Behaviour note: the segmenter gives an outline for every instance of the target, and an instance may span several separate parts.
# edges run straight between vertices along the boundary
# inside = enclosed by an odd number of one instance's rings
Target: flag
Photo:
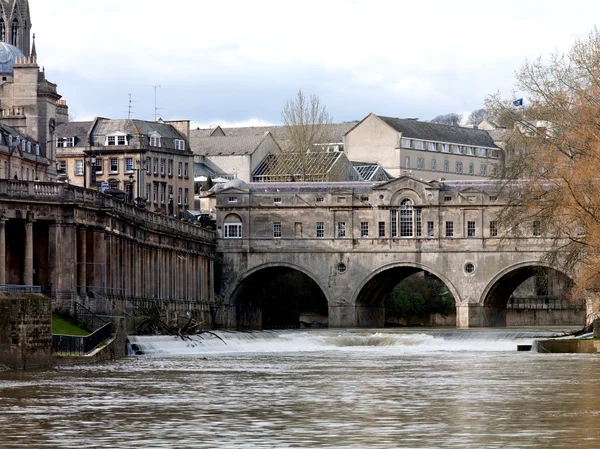
[[[516,107],[523,106],[523,98],[522,98],[515,100],[513,103],[514,106]]]

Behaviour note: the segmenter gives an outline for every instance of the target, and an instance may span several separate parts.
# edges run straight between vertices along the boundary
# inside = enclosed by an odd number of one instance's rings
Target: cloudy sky
[[[159,115],[167,119],[190,119],[194,125],[280,123],[282,106],[300,89],[318,95],[336,121],[359,120],[371,112],[383,115],[429,119],[441,113],[469,111],[481,107],[485,96],[498,90],[510,95],[515,73],[525,59],[567,50],[577,38],[585,37],[600,19],[600,2],[589,0],[558,1],[552,0],[506,0],[499,2],[431,0],[418,2],[403,0],[305,0],[301,1],[241,0],[206,1],[202,0],[30,0],[39,63],[70,105],[71,114],[77,121],[100,116],[126,118],[130,93],[133,99],[134,118],[154,119],[154,85],[161,85],[157,90]]]

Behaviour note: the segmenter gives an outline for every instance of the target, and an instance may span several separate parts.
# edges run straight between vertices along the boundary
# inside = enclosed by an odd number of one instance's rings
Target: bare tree
[[[282,150],[286,154],[282,157],[277,157],[272,160],[273,168],[280,174],[285,172],[287,178],[294,181],[327,180],[328,174],[332,169],[331,158],[324,154],[335,149],[330,147],[337,142],[332,142],[333,136],[332,128],[333,124],[331,115],[327,111],[326,106],[321,103],[319,97],[315,95],[306,96],[300,89],[293,100],[287,101],[282,112],[282,118],[284,126],[284,141],[280,142]]]
[[[485,120],[489,120],[494,121],[490,112],[490,111],[485,108],[481,108],[475,110],[470,113],[467,119],[467,124],[473,127],[475,127]]]
[[[515,125],[506,142],[506,166],[503,174],[502,189],[507,205],[500,214],[500,223],[511,233],[529,236],[539,234],[546,239],[552,248],[547,255],[547,262],[573,274],[577,292],[600,293],[600,34],[595,29],[587,38],[576,42],[567,54],[553,54],[548,63],[544,60],[526,61],[517,75],[517,90],[526,93],[525,103],[514,98],[505,100],[498,94],[489,97],[485,103],[494,115],[504,117]]]
[[[446,114],[439,115],[433,118],[430,122],[436,124],[440,124],[456,126],[461,126],[462,115],[455,113],[450,113]]]

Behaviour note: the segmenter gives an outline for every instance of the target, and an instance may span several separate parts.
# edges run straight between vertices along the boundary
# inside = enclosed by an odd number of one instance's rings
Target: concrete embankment
[[[600,340],[592,339],[557,339],[553,340],[544,340],[536,342],[537,351],[541,353],[600,353]]]

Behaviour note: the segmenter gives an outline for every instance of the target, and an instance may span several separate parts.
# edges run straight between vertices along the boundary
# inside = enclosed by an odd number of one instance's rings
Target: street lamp
[[[135,178],[133,174],[133,173],[129,175],[130,190],[129,197],[129,202],[133,202],[134,196],[134,186]]]

